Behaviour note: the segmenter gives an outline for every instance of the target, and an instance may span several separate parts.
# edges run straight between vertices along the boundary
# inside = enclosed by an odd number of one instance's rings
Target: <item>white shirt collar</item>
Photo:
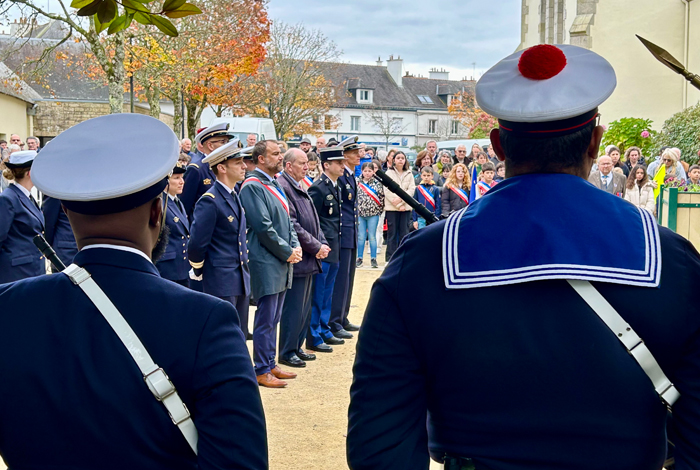
[[[141,251],[137,249],[130,247],[108,244],[94,244],[83,247],[80,251],[83,251],[89,249],[98,248],[102,248],[111,249],[129,252],[136,254],[143,257],[151,263],[153,263],[150,257]]]
[[[354,171],[346,165],[345,166],[345,167],[347,170],[349,172],[353,174],[354,174]]]
[[[217,183],[224,187],[229,194],[232,193],[233,190],[231,189],[226,185],[218,179],[217,178],[216,183]]]
[[[23,186],[19,184],[14,181],[11,181],[10,184],[14,184],[23,194],[29,198],[30,196],[30,191]]]
[[[168,193],[168,197],[169,197],[171,201],[175,201],[175,196],[172,195]]]
[[[298,188],[301,188],[300,182],[296,181],[293,176],[285,171],[284,170],[284,175],[285,173]]]
[[[271,182],[273,181],[273,177],[272,177],[262,170],[258,168],[255,169],[259,170],[257,171],[263,175]]]

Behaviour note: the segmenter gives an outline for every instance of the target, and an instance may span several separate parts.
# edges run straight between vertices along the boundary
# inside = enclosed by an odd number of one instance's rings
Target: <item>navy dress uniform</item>
[[[59,200],[45,196],[42,206],[42,210],[45,220],[45,238],[55,251],[60,260],[66,265],[70,264],[78,251],[74,235],[68,219],[62,208]]]
[[[189,261],[196,276],[202,275],[203,292],[228,301],[235,306],[240,318],[241,324],[247,335],[248,315],[248,300],[251,292],[249,263],[246,236],[246,216],[237,194],[231,188],[227,188],[218,180],[209,191],[202,196],[195,206],[189,249]],[[212,167],[231,158],[238,158],[240,149],[238,138],[212,152],[202,163]]]
[[[341,213],[341,223],[342,231],[340,245],[340,261],[336,285],[334,290],[331,311],[330,327],[336,336],[340,338],[349,338],[353,336],[346,331],[356,331],[358,328],[347,321],[354,282],[356,263],[358,219],[357,206],[357,182],[354,175],[354,170],[346,167],[343,175],[337,180],[343,203]],[[345,151],[359,149],[356,135],[339,143],[338,147]]]
[[[159,258],[155,264],[161,276],[165,279],[170,280],[186,287],[189,287],[189,274],[190,266],[188,258],[188,246],[190,237],[189,226],[189,220],[182,203],[178,198],[166,194],[163,196],[166,213],[166,224],[169,229],[168,243],[164,254]],[[181,166],[176,165],[173,170],[173,174],[184,174],[186,169]]]
[[[322,260],[322,271],[315,275],[312,302],[312,309],[308,334],[306,342],[307,348],[320,352],[332,352],[332,347],[325,343],[338,344],[340,340],[336,342],[330,326],[331,307],[334,290],[338,288],[337,278],[340,264],[342,231],[341,218],[343,201],[339,183],[332,180],[323,172],[311,186],[308,191],[318,215],[321,229],[331,250],[328,256]],[[334,148],[320,149],[319,155],[321,162],[336,161],[344,160],[342,149]]]
[[[180,197],[188,216],[191,220],[193,214],[195,205],[202,195],[211,188],[216,178],[209,165],[199,162],[192,161],[188,166],[184,177],[185,183],[183,191]],[[220,123],[209,127],[200,132],[195,139],[196,143],[204,144],[208,139],[223,136],[233,139],[234,135],[228,131],[229,127],[228,123]]]
[[[430,456],[450,469],[529,470],[658,470],[666,457],[667,403],[674,406],[669,430],[674,436],[676,469],[700,469],[700,310],[692,287],[700,281],[700,255],[687,240],[656,224],[651,214],[594,187],[584,179],[596,156],[603,128],[596,127],[597,108],[615,89],[614,69],[601,57],[581,47],[543,45],[510,56],[485,73],[475,87],[479,107],[499,119],[499,128],[490,135],[498,156],[506,159],[509,176],[483,197],[448,218],[409,235],[374,286],[359,336],[349,412],[348,461],[351,469],[428,469]],[[562,156],[549,140],[571,135],[569,152],[580,171],[556,172]],[[419,278],[424,292],[440,292],[440,310],[431,296],[415,296],[405,289]],[[509,239],[495,251],[482,248],[492,245],[493,233],[504,233]],[[528,174],[529,157],[538,169],[549,160],[553,171]],[[515,142],[537,143],[538,153],[530,157]],[[633,241],[631,250],[618,250],[619,239]],[[560,197],[542,198],[541,187]],[[656,358],[641,365],[636,358]],[[656,386],[662,374],[665,387]]]
[[[45,259],[32,242],[35,235],[44,233],[45,220],[42,212],[28,190],[19,184],[10,184],[8,188],[0,194],[0,284],[15,281],[26,278],[46,274]],[[6,165],[9,170],[26,168],[30,168],[37,153],[36,151],[22,151],[13,153]]]
[[[23,314],[0,316],[0,396],[0,453],[9,468],[44,468],[101,469],[148,468],[159,469],[268,468],[265,421],[259,393],[244,340],[233,307],[227,302],[196,292],[161,278],[148,255],[135,247],[104,243],[99,245],[86,243],[65,273],[38,277],[0,286],[0,303],[4,311]],[[105,217],[128,217],[145,228],[133,229],[134,237],[151,225],[133,208],[157,204],[178,156],[178,140],[168,126],[146,115],[115,114],[88,120],[61,133],[42,150],[34,164],[32,176],[38,188],[51,197],[59,198],[70,214],[79,214],[73,226],[88,219],[83,214]],[[143,155],[123,155],[124,135],[144,143]],[[84,181],[94,181],[97,185],[85,188]],[[125,339],[123,333],[130,330],[132,335]],[[115,159],[125,164],[114,167]]]

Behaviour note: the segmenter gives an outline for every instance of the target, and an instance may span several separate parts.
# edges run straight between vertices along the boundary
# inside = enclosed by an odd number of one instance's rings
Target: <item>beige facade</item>
[[[11,134],[17,134],[23,139],[32,134],[32,116],[27,115],[27,108],[32,105],[22,100],[17,98],[0,92],[0,140],[5,140],[9,142],[9,138]]]
[[[558,44],[571,44],[588,48],[605,57],[613,66],[617,74],[618,84],[616,91],[601,107],[602,122],[606,123],[625,117],[653,119],[655,129],[660,129],[664,121],[677,112],[700,101],[700,93],[684,79],[657,61],[636,38],[637,34],[667,50],[693,73],[700,74],[700,1],[684,0],[522,0],[522,24],[520,49],[541,43]]]

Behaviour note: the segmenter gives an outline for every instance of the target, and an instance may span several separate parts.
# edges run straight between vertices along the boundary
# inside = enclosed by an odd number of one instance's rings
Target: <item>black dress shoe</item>
[[[360,327],[351,323],[348,322],[344,327],[344,330],[352,332],[355,331],[359,331],[360,329]]]
[[[338,331],[333,333],[333,334],[336,338],[343,339],[352,339],[353,335],[347,331],[343,329],[342,329]]]
[[[282,364],[286,365],[290,367],[301,368],[306,367],[306,363],[296,355],[294,355],[287,358],[280,358],[278,362]]]
[[[333,351],[332,347],[324,343],[320,343],[319,345],[315,346],[307,346],[307,349],[319,352],[329,353]]]
[[[332,337],[324,340],[326,344],[331,345],[340,345],[345,343],[346,342],[342,339],[334,337]]]
[[[297,355],[301,360],[306,361],[312,361],[316,359],[316,355],[314,354],[308,353],[302,350],[298,350],[300,351],[297,351]]]

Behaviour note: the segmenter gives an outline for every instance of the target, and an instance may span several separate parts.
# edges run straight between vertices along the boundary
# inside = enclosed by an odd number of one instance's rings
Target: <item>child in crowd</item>
[[[496,166],[496,176],[494,177],[494,181],[499,182],[503,181],[505,178],[505,162],[499,162]]]
[[[486,194],[491,188],[498,183],[494,181],[495,173],[495,166],[490,162],[485,162],[481,167],[481,171],[480,180],[477,185],[477,192],[476,197],[477,199]]]
[[[688,183],[697,185],[700,184],[700,165],[691,165],[688,171]]]
[[[318,156],[314,152],[310,152],[306,155],[308,155],[308,166],[307,177],[311,178],[312,182],[316,180],[319,177],[320,173],[318,165]]]
[[[385,200],[383,186],[380,181],[374,178],[375,171],[375,163],[371,161],[361,164],[361,177],[357,179],[358,191],[357,190],[358,218],[358,251],[356,263],[356,267],[362,267],[363,263],[363,257],[365,246],[365,240],[369,238],[371,261],[371,268],[378,268],[377,257],[377,241],[376,234],[380,216],[384,210]]]
[[[420,176],[421,178],[420,184],[416,187],[414,194],[414,198],[439,218],[441,215],[441,211],[440,188],[436,186],[433,180],[433,169],[430,165],[422,168]],[[413,211],[412,219],[414,229],[424,228],[426,224],[426,220]]]

